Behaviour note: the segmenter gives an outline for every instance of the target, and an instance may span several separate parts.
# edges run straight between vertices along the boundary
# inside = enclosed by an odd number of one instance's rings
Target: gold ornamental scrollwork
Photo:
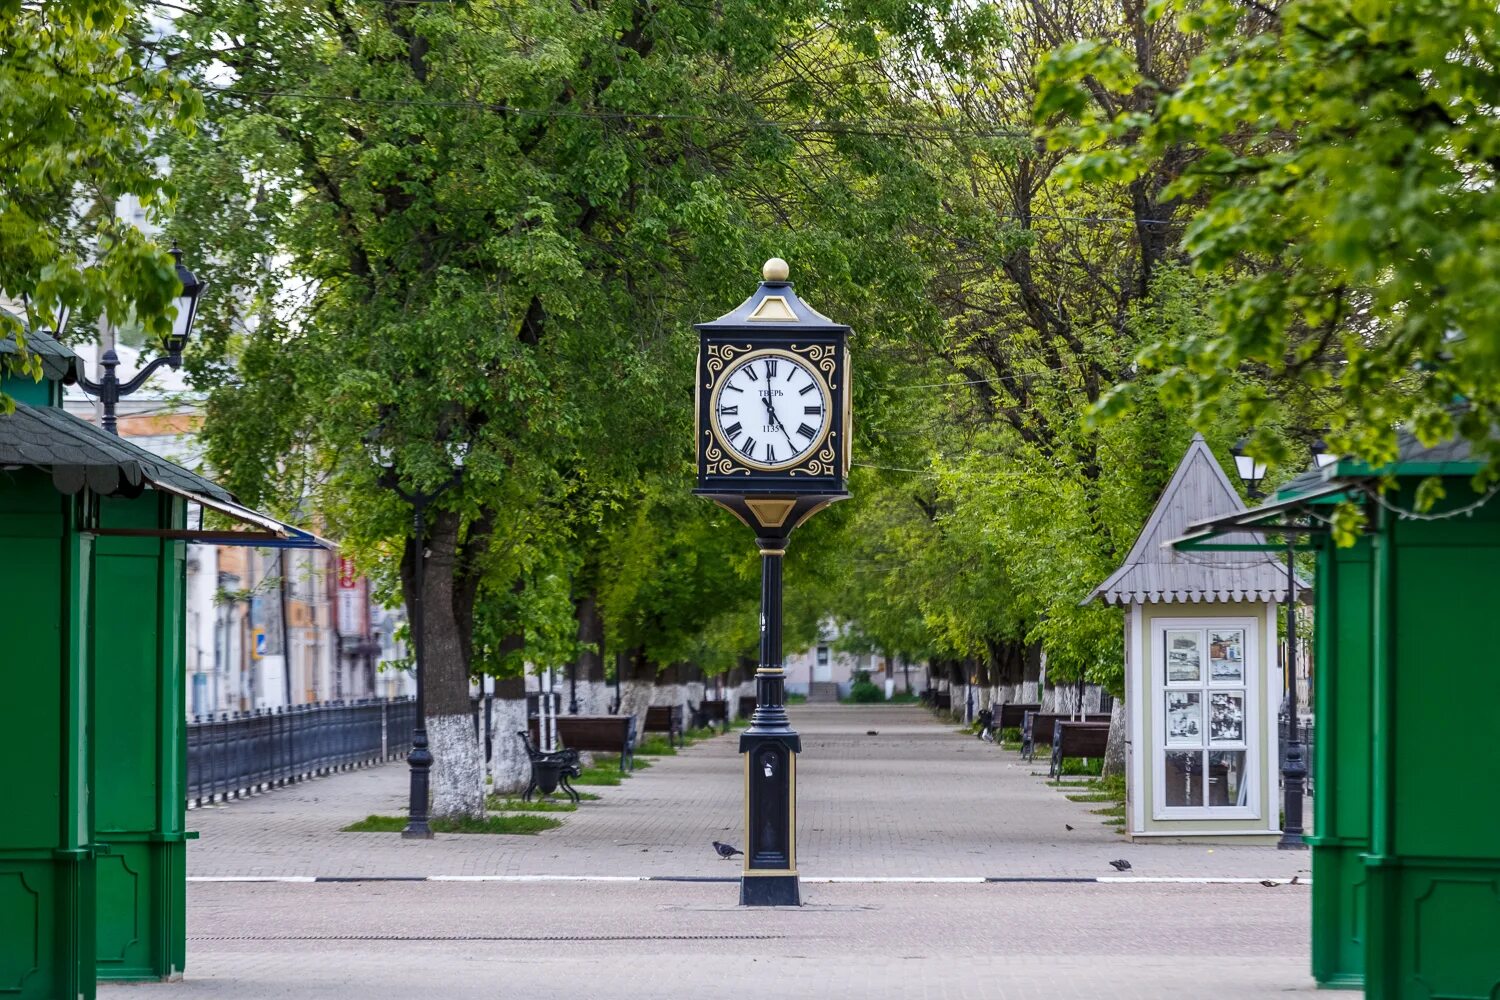
[[[806,357],[824,373],[825,378],[832,380],[836,369],[836,348],[831,345],[816,344],[805,347],[792,346],[791,350]]]
[[[749,470],[744,469],[738,465],[717,446],[712,437],[705,433],[710,438],[705,450],[706,468],[707,473],[711,475],[730,475],[736,472],[743,472],[747,474]]]
[[[751,351],[751,345],[710,344],[708,348],[708,357],[706,368],[709,379],[707,385],[711,385],[721,371],[732,363],[737,356]]]
[[[834,435],[830,435],[830,441],[816,455],[811,457],[805,462],[790,470],[794,476],[799,473],[812,476],[824,476],[833,474],[836,457],[836,452],[831,439]]]

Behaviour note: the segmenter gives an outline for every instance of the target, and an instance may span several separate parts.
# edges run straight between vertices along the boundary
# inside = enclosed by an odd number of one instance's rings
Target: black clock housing
[[[831,321],[798,297],[786,275],[785,263],[775,259],[766,264],[765,278],[753,294],[732,311],[713,321],[695,325],[701,339],[696,374],[696,417],[697,494],[710,497],[742,514],[744,499],[781,498],[828,502],[845,497],[851,442],[849,367],[847,340],[851,327]],[[744,355],[772,348],[797,356],[808,368],[816,370],[829,389],[829,432],[817,448],[793,466],[775,470],[760,468],[720,440],[713,431],[711,408],[715,385]],[[824,504],[799,502],[795,507],[811,510]]]

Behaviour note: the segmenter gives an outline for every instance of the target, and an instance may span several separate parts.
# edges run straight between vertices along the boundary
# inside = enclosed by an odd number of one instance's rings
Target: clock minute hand
[[[769,395],[762,397],[768,411],[771,420],[772,426],[780,430],[792,451],[794,455],[797,451],[797,447],[790,437],[789,433],[786,428],[777,415]]]

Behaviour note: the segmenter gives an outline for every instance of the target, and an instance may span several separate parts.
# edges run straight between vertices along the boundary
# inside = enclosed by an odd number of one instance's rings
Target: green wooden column
[[[90,659],[96,695],[92,712],[97,752],[94,775],[96,837],[111,848],[98,862],[97,962],[99,979],[164,979],[180,975],[184,965],[185,929],[184,803],[185,797],[184,628],[185,543],[157,538],[100,535],[94,546],[92,650]],[[135,499],[107,498],[100,502],[100,528],[146,529],[183,527],[184,501],[169,494],[149,490]]]
[[[1486,713],[1500,694],[1500,654],[1496,654],[1495,631],[1500,618],[1500,501],[1490,501],[1470,513],[1439,520],[1399,518],[1383,510],[1375,542],[1372,833],[1368,864],[1367,996],[1375,1000],[1488,997],[1500,996],[1500,798],[1495,795],[1495,775],[1500,772],[1500,745]],[[1467,476],[1445,472],[1446,499],[1433,512],[1440,514],[1476,501]],[[1403,509],[1413,509],[1419,475],[1404,476],[1390,502]]]
[[[0,473],[0,566],[6,567],[4,656],[0,656],[0,732],[6,733],[8,806],[0,820],[0,995],[28,1000],[91,999],[94,995],[95,864],[88,789],[92,762],[88,723],[90,696],[86,665],[90,540],[76,531],[78,500],[58,494],[44,473],[12,469]]]
[[[1315,676],[1318,738],[1315,743],[1315,835],[1307,838],[1312,848],[1312,971],[1320,986],[1358,989],[1364,983],[1366,887],[1365,855],[1370,845],[1371,726],[1371,580],[1372,544],[1365,536],[1352,547],[1340,549],[1326,536],[1319,554],[1316,595],[1317,630]]]

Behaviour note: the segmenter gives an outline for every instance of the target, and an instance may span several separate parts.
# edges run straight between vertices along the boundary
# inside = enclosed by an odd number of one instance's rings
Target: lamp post
[[[121,361],[113,348],[106,350],[100,360],[104,375],[98,382],[81,376],[78,383],[83,391],[100,399],[103,409],[102,428],[118,436],[116,409],[119,400],[136,392],[158,368],[166,364],[175,370],[181,367],[183,350],[189,338],[196,315],[198,302],[206,283],[199,280],[182,262],[181,250],[174,244],[170,250],[182,291],[174,300],[177,310],[171,333],[165,339],[166,355],[155,359],[128,381],[121,382],[116,372]],[[59,329],[65,325],[65,320],[59,319]]]
[[[433,835],[429,825],[430,771],[433,761],[428,745],[425,721],[425,690],[423,660],[425,640],[423,606],[425,583],[425,538],[427,509],[439,496],[460,482],[470,444],[467,440],[451,443],[446,450],[453,468],[449,479],[428,490],[408,490],[402,486],[395,462],[394,449],[382,439],[382,431],[378,429],[366,437],[365,444],[370,456],[380,470],[379,485],[392,491],[412,508],[413,542],[413,576],[410,615],[416,689],[416,713],[411,750],[407,758],[410,770],[409,801],[409,821],[401,833],[404,839],[431,839]]]
[[[1305,849],[1303,821],[1305,780],[1308,773],[1305,748],[1298,723],[1298,703],[1296,687],[1296,616],[1297,582],[1295,572],[1295,535],[1287,535],[1287,593],[1285,613],[1287,646],[1284,703],[1287,721],[1284,751],[1281,756],[1283,795],[1283,832],[1277,846],[1281,849]],[[1255,500],[1264,496],[1259,487],[1267,472],[1266,464],[1245,453],[1246,439],[1242,438],[1231,449],[1239,475],[1246,484],[1248,496]],[[1320,438],[1312,447],[1313,462],[1320,468],[1329,463],[1323,459],[1326,449]]]

